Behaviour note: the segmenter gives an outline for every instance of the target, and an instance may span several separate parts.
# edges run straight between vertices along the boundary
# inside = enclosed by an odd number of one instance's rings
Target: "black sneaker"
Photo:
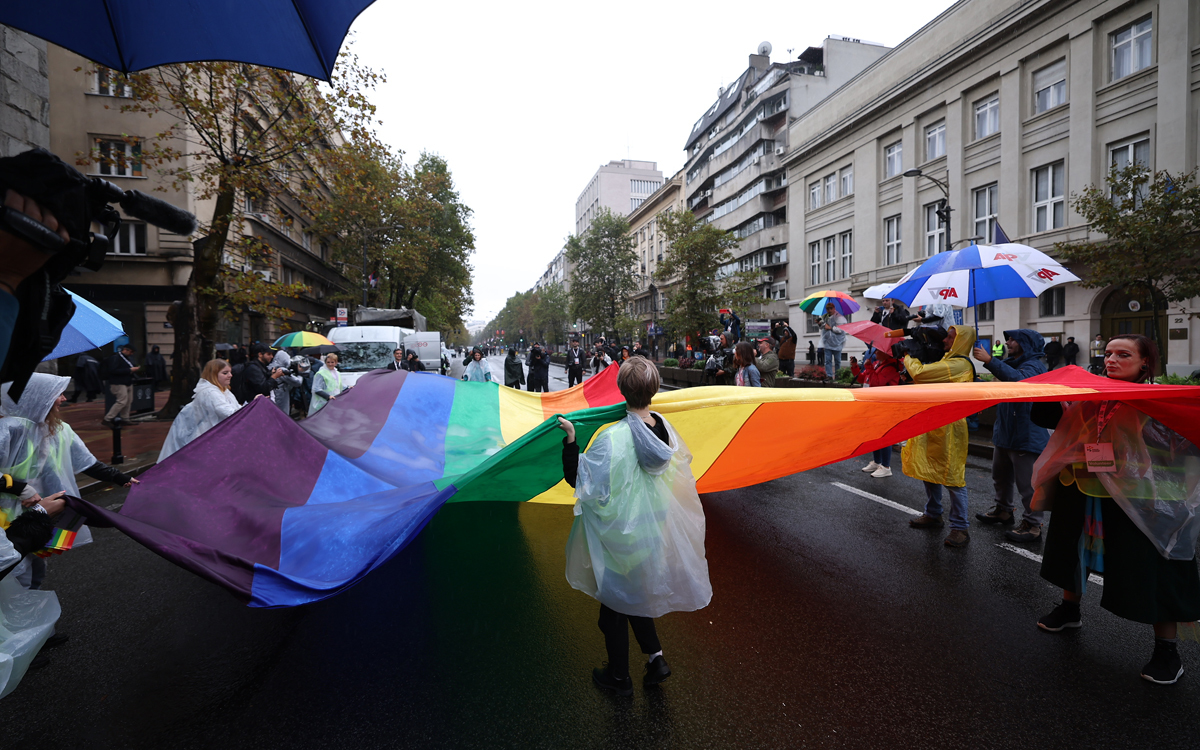
[[[592,673],[593,679],[596,685],[603,689],[611,690],[621,696],[626,697],[632,696],[633,692],[633,686],[631,678],[627,677],[623,678],[615,678],[610,675],[608,667],[602,668],[595,668]]]
[[[50,637],[43,645],[43,649],[52,649],[64,644],[70,639],[70,636],[66,634],[57,633]]]
[[[1156,684],[1166,685],[1175,683],[1182,675],[1184,671],[1178,652],[1176,642],[1156,638],[1154,651],[1151,659],[1141,671],[1141,676],[1146,680]]]
[[[1013,525],[1015,521],[1012,510],[1004,509],[997,505],[989,511],[985,513],[977,513],[976,517],[979,522],[988,525],[1005,525],[1009,526]]]
[[[648,686],[660,684],[668,678],[671,674],[671,670],[665,659],[662,655],[659,655],[645,665],[646,673],[643,678],[643,684]]]
[[[1078,602],[1070,602],[1064,599],[1053,611],[1039,620],[1037,626],[1045,631],[1057,633],[1069,628],[1081,628],[1080,607]]]

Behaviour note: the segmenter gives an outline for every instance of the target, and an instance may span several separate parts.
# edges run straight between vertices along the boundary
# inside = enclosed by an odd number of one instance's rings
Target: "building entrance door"
[[[1140,334],[1156,340],[1160,349],[1165,351],[1165,343],[1167,335],[1167,303],[1163,300],[1159,300],[1159,328],[1157,338],[1153,333],[1153,315],[1150,293],[1142,288],[1133,288],[1127,287],[1114,290],[1104,301],[1101,308],[1101,332],[1106,340],[1120,334]]]

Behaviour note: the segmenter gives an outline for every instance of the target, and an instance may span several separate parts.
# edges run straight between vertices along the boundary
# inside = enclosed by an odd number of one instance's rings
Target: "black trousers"
[[[583,365],[574,365],[567,367],[568,381],[568,387],[571,387],[582,382],[583,369]]]
[[[604,635],[608,659],[609,672],[612,677],[623,678],[629,676],[628,641],[628,626],[632,627],[636,639],[643,653],[649,655],[662,650],[656,631],[653,618],[630,616],[615,611],[601,604],[598,626]]]

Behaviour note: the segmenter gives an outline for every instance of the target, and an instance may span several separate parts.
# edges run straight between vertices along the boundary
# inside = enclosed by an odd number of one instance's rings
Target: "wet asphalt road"
[[[798,747],[1063,748],[1196,747],[1200,720],[1200,645],[1181,645],[1187,675],[1174,687],[1155,687],[1137,676],[1151,649],[1150,627],[1122,621],[1098,608],[1098,589],[1084,599],[1084,629],[1062,637],[1041,633],[1033,623],[1057,602],[1057,593],[1037,576],[1037,563],[1000,547],[1001,531],[973,527],[970,547],[952,551],[941,544],[944,533],[909,529],[906,513],[840,487],[835,482],[917,509],[924,503],[919,483],[901,476],[872,480],[855,460],[737,491],[704,496],[714,602],[699,613],[673,613],[659,620],[660,637],[675,674],[659,689],[636,688],[632,700],[604,694],[590,683],[590,670],[605,658],[593,600],[569,588],[562,576],[570,507],[479,502],[445,507],[412,545],[354,589],[324,602],[293,610],[253,610],[111,530],[96,530],[96,542],[53,561],[47,585],[60,595],[69,642],[0,705],[0,748],[39,746],[69,748],[785,748]],[[972,514],[989,506],[990,481],[983,465],[968,469]],[[92,496],[105,506],[120,503],[123,490]]]

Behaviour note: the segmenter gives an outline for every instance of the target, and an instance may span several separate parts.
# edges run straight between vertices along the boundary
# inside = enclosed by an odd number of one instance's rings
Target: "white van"
[[[418,332],[407,335],[404,339],[404,347],[406,351],[411,350],[416,352],[419,359],[425,367],[427,372],[441,373],[441,346],[440,332]]]
[[[415,333],[410,329],[392,326],[347,326],[332,328],[326,336],[339,347],[339,370],[342,382],[347,387],[353,385],[363,374],[376,369],[386,368],[394,359],[394,350],[401,347],[407,336]]]

